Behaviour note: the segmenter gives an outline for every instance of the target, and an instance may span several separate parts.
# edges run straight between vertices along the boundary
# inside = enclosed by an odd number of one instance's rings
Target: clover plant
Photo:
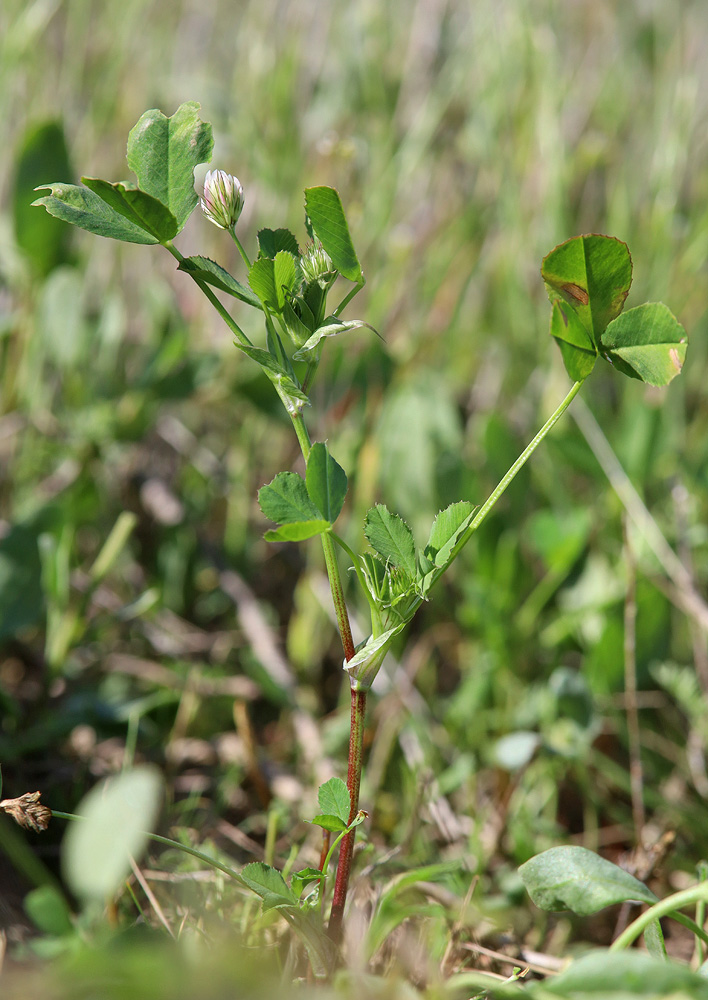
[[[298,237],[286,228],[261,228],[252,256],[243,246],[235,231],[246,195],[236,177],[219,169],[207,173],[201,205],[207,218],[226,232],[236,244],[244,265],[241,280],[205,256],[184,256],[173,244],[199,200],[194,188],[194,168],[211,160],[213,142],[211,125],[199,119],[199,105],[186,102],[169,118],[156,109],[147,111],[128,135],[127,161],[138,182],[114,182],[84,176],[82,185],[51,183],[34,204],[44,206],[50,214],[97,235],[131,243],[163,246],[207,297],[234,336],[234,346],[270,380],[289,417],[306,465],[305,478],[291,470],[280,471],[258,493],[261,511],[274,526],[264,532],[267,541],[295,543],[318,537],[323,549],[351,692],[351,727],[347,783],[335,778],[320,789],[321,814],[313,819],[335,843],[326,839],[320,868],[296,873],[288,886],[278,871],[262,864],[248,865],[239,878],[262,898],[264,908],[278,908],[303,936],[317,973],[331,966],[333,950],[340,938],[356,827],[366,816],[358,807],[367,693],[395,637],[402,632],[518,472],[571,403],[596,366],[606,362],[619,373],[655,386],[664,386],[682,370],[687,346],[686,332],[663,303],[648,303],[623,311],[632,280],[632,261],[626,244],[605,235],[580,235],[559,245],[544,258],[541,273],[551,304],[550,332],[558,345],[572,385],[562,401],[483,504],[466,496],[436,515],[425,546],[417,548],[407,522],[380,503],[365,515],[361,552],[352,550],[334,528],[347,497],[348,477],[324,441],[311,441],[306,415],[322,354],[331,338],[369,325],[362,320],[345,317],[343,312],[366,282],[338,192],[329,186],[311,187],[304,192],[304,231]],[[353,568],[370,613],[370,635],[355,648],[341,579],[341,568]],[[258,310],[263,320],[263,338],[254,344],[215,292],[235,298],[237,308]],[[320,919],[327,867],[336,845],[340,845],[326,939]]]

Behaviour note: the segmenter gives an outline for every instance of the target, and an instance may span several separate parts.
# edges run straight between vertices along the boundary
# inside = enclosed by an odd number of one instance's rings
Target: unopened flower
[[[221,229],[231,229],[236,223],[244,206],[244,194],[242,186],[236,177],[221,170],[213,170],[206,173],[204,185],[204,195],[201,201],[201,208],[208,219]]]
[[[40,801],[40,792],[24,793],[20,798],[0,800],[0,809],[10,816],[21,826],[39,833],[46,829],[52,814],[50,809],[42,805]]]
[[[306,283],[311,285],[318,281],[323,289],[332,279],[336,271],[330,258],[319,240],[314,240],[300,257],[300,266]]]

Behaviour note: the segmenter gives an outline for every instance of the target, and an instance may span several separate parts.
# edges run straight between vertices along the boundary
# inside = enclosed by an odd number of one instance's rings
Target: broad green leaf
[[[329,453],[325,443],[315,443],[312,447],[307,463],[306,478],[307,491],[311,500],[328,522],[334,523],[342,509],[347,490],[347,477],[344,471]]]
[[[551,316],[551,334],[558,344],[569,377],[574,381],[583,381],[593,370],[597,356],[597,350],[588,333],[575,312],[559,300],[553,301]]]
[[[449,561],[451,553],[462,532],[467,528],[477,508],[467,501],[459,501],[438,513],[432,525],[428,542],[424,554],[438,567],[445,567]]]
[[[297,258],[300,252],[296,237],[290,230],[284,228],[273,230],[265,228],[259,231],[257,235],[259,250],[259,257],[274,259],[280,251],[286,251]]]
[[[269,483],[259,490],[258,499],[261,510],[266,517],[280,525],[301,522],[318,522],[322,520],[321,513],[310,499],[305,482],[298,474],[291,472],[281,472]]]
[[[50,121],[31,128],[24,136],[17,157],[12,193],[12,208],[15,234],[18,245],[31,262],[35,271],[43,277],[58,265],[70,262],[69,231],[59,220],[46,213],[33,212],[32,207],[33,191],[49,176],[69,184],[74,176],[68,155],[63,128],[60,122]]]
[[[591,851],[581,847],[563,846],[550,849],[532,858],[519,868],[519,874],[534,903],[540,908],[546,910],[570,910],[579,915],[586,916],[615,903],[627,901],[640,901],[652,904],[659,900],[644,884],[622,869]]]
[[[339,833],[346,830],[348,825],[338,817],[330,814],[316,815],[310,822],[313,825],[319,826],[326,831]]]
[[[333,777],[319,787],[318,792],[318,802],[322,813],[336,815],[345,825],[348,825],[351,811],[351,799],[349,789],[341,778]]]
[[[361,320],[340,320],[333,316],[327,318],[322,326],[318,327],[302,346],[294,355],[296,360],[308,360],[310,355],[314,352],[324,338],[335,336],[341,333],[363,327],[367,327],[375,333],[378,333],[372,325]]]
[[[155,198],[143,191],[122,182],[112,183],[96,178],[82,177],[82,182],[108,205],[133,224],[141,228],[161,242],[171,240],[177,233],[177,222],[171,211]]]
[[[543,984],[543,995],[559,996],[565,999],[582,1000],[586,997],[596,996],[601,1000],[629,1000],[633,997],[681,998],[681,1000],[708,1000],[708,982],[685,965],[658,959],[641,951],[631,950],[611,952],[606,949],[598,949],[585,954],[556,976],[545,980]]]
[[[262,899],[264,909],[297,906],[297,901],[295,895],[287,885],[279,871],[263,862],[254,862],[244,867],[240,873],[242,879],[250,889]]]
[[[212,127],[199,118],[199,103],[188,102],[181,105],[169,119],[158,109],[146,110],[129,134],[127,152],[128,165],[136,174],[140,188],[158,200],[171,211],[177,222],[177,232],[181,231],[198,200],[194,187],[194,168],[200,164],[210,162],[213,146]]]
[[[608,359],[626,374],[655,386],[665,386],[681,371],[686,356],[687,344],[687,332],[663,303],[645,303],[622,314],[609,325],[602,335],[602,348]]]
[[[285,305],[291,297],[295,295],[301,284],[301,274],[299,266],[291,253],[287,251],[279,251],[273,260],[266,257],[259,258],[250,269],[248,278],[249,284],[260,300],[272,310],[278,313],[282,312]]]
[[[548,287],[551,301],[560,300],[571,307],[592,339],[595,348],[599,350],[601,334],[609,323],[621,312],[632,281],[632,261],[626,244],[614,238],[592,234],[573,238],[559,245],[544,258],[542,266],[542,277]]]
[[[68,904],[58,889],[51,885],[46,884],[39,887],[28,893],[24,900],[23,906],[26,913],[35,925],[42,933],[56,937],[71,934],[74,929]]]
[[[97,235],[127,242],[154,245],[160,241],[142,228],[129,221],[109,206],[99,197],[87,188],[68,184],[49,184],[40,186],[37,190],[49,189],[52,193],[33,201],[34,206],[43,205],[51,215]]]
[[[244,302],[257,308],[262,308],[259,298],[254,294],[252,290],[242,284],[234,278],[220,265],[208,258],[201,256],[191,256],[180,261],[178,269],[186,272],[198,279],[232,295]]]
[[[403,519],[389,511],[385,505],[378,504],[368,512],[365,519],[364,534],[374,549],[386,560],[405,571],[411,579],[415,579],[416,571],[415,546],[411,530]]]
[[[323,186],[305,189],[305,207],[313,229],[331,259],[334,266],[345,278],[358,283],[364,282],[362,272],[350,235],[349,229],[338,192],[332,188]]]
[[[113,896],[131,870],[131,857],[139,857],[147,843],[148,833],[154,826],[159,811],[162,789],[162,780],[158,770],[149,766],[140,766],[105,781],[94,787],[82,801],[76,811],[84,818],[69,825],[62,844],[62,863],[64,876],[71,891],[81,899],[103,901]]]
[[[265,532],[264,539],[268,542],[299,542],[324,533],[331,529],[331,523],[325,519],[292,522],[281,526],[277,529],[271,529]]]

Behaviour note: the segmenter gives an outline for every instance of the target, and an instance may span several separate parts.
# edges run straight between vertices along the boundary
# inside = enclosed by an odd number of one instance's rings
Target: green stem
[[[333,316],[338,317],[344,309],[359,291],[364,287],[365,281],[362,274],[362,281],[356,284],[354,288],[344,297],[334,311]]]
[[[250,269],[252,265],[241,243],[236,235],[233,226],[229,231],[235,244],[238,249],[241,256],[247,268]]]
[[[242,345],[246,346],[253,346],[252,343],[217,297],[208,284],[198,278],[194,274],[190,275]],[[181,263],[185,258],[170,241],[163,244],[176,260]]]
[[[345,658],[348,662],[354,655],[355,649],[339,569],[333,540],[329,532],[325,532],[321,537],[325,563],[330,585],[335,612]],[[301,413],[290,414],[291,420],[306,463],[311,450],[310,437]]]
[[[306,371],[302,384],[302,390],[307,396],[308,394],[320,362],[320,358],[319,356],[314,360],[309,362]]]
[[[292,423],[306,464],[308,461],[311,449],[311,444],[308,431],[301,412],[290,414]]]
[[[675,919],[686,926],[690,925],[693,933],[708,943],[708,934],[694,922],[675,911],[708,899],[708,883],[703,882],[698,885],[674,894],[661,901],[648,909],[629,925],[610,947],[611,952],[628,948],[646,929],[648,925],[660,918],[671,915]]]
[[[332,855],[337,846],[340,842],[350,831],[342,831],[329,847],[324,860],[323,865],[320,870],[326,875]]]
[[[211,867],[219,870],[233,878],[247,888],[239,873],[233,869],[202,852],[173,840],[153,833],[145,832],[146,837],[154,841],[179,850],[196,858]],[[52,817],[70,820],[84,820],[82,816],[51,809]]]
[[[583,380],[575,383],[559,406],[512,465],[477,513],[468,528],[454,548],[451,561],[455,558],[473,534],[479,527],[496,503],[548,433],[558,421],[582,387]]]
[[[333,541],[329,533],[325,532],[321,536],[326,568],[329,579],[332,596],[345,659],[347,661],[351,660],[355,653],[355,648],[338,565]]]

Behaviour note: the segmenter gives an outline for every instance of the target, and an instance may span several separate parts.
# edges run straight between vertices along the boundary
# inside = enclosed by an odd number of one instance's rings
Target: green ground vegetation
[[[125,136],[144,110],[198,99],[216,137],[213,165],[238,175],[247,193],[239,237],[250,248],[260,227],[284,223],[303,238],[303,188],[327,184],[339,189],[367,281],[355,311],[373,325],[331,341],[308,416],[313,440],[326,440],[349,475],[349,498],[337,530],[358,549],[365,511],[380,499],[407,519],[420,546],[436,511],[463,497],[480,504],[570,386],[552,337],[539,262],[551,247],[580,232],[609,233],[630,245],[635,275],[627,305],[665,300],[691,335],[686,368],[667,390],[598,371],[419,612],[405,644],[394,648],[370,699],[361,804],[370,815],[358,832],[348,964],[331,995],[362,995],[364,975],[382,975],[381,995],[473,996],[472,969],[507,978],[516,966],[542,976],[581,945],[606,945],[636,911],[584,917],[543,913],[530,902],[517,869],[531,857],[557,845],[582,846],[624,863],[660,897],[694,883],[708,849],[708,607],[706,338],[708,11],[703,3],[519,0],[293,3],[278,0],[184,3],[5,0],[0,13],[0,752],[4,797],[41,789],[45,804],[70,813],[96,780],[144,762],[158,765],[166,784],[158,831],[236,868],[263,859],[289,871],[319,862],[316,787],[346,767],[348,691],[319,545],[267,545],[256,492],[283,468],[303,472],[292,432],[269,382],[233,348],[231,334],[167,254],[74,231],[29,205],[39,184],[90,176],[125,177]],[[52,911],[64,822],[55,819],[41,836],[0,824],[0,916],[8,937],[6,974],[63,998],[112,974],[117,998],[265,996],[304,968],[287,926],[197,859],[154,844],[112,906]],[[243,280],[238,253],[196,212],[177,241],[182,253],[214,256]],[[676,926],[666,941],[669,952],[689,962],[694,938]],[[248,336],[261,333],[246,309],[237,316]],[[364,617],[351,589],[353,622]]]

